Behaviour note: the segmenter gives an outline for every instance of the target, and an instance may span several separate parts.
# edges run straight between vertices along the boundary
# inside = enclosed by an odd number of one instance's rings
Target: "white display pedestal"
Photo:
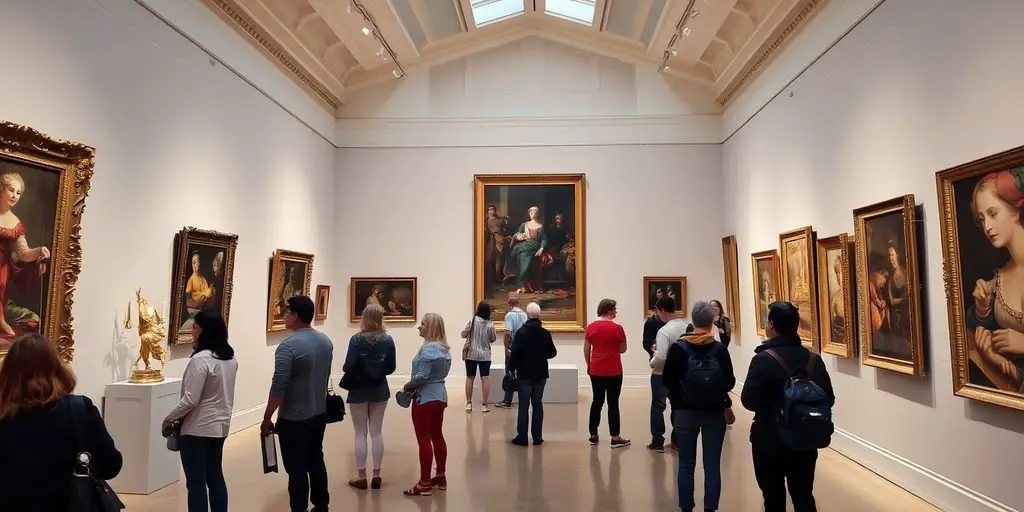
[[[550,376],[545,386],[543,404],[575,404],[579,402],[578,379],[579,368],[573,364],[549,364],[549,372]],[[492,364],[490,372],[491,386],[489,403],[496,403],[504,399],[504,392],[501,386],[505,373],[505,364]],[[514,402],[518,401],[518,392],[514,396]]]
[[[148,384],[133,384],[126,381],[107,385],[105,392],[104,422],[123,458],[123,466],[119,476],[109,482],[115,492],[127,494],[148,494],[180,480],[180,461],[178,453],[166,449],[166,439],[162,437],[160,430],[162,421],[178,403],[181,384],[181,378],[167,378],[163,382]]]

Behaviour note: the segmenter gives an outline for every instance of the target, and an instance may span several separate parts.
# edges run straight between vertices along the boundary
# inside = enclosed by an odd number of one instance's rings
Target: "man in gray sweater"
[[[263,435],[276,431],[279,438],[282,461],[289,480],[288,488],[291,512],[306,512],[308,503],[313,503],[313,512],[327,512],[329,504],[328,478],[323,450],[325,429],[326,395],[333,356],[333,345],[329,337],[311,327],[315,308],[312,300],[304,295],[288,298],[284,324],[293,333],[276,348],[275,369],[261,431]],[[271,420],[276,410],[277,414],[276,426]]]

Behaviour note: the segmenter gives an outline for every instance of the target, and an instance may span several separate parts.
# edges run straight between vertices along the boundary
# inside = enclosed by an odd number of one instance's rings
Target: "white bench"
[[[543,404],[575,404],[579,402],[578,379],[579,370],[575,364],[549,364],[549,378],[544,389]],[[505,373],[505,365],[496,363],[491,366],[490,372],[491,392],[488,402],[493,404],[502,400],[504,396],[504,391],[501,386]],[[518,400],[518,392],[514,396],[514,402]]]

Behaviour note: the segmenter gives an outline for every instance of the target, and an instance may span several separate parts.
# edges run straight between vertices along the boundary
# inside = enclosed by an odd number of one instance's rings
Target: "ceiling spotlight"
[[[663,68],[663,71],[669,71],[667,70],[671,69],[669,65],[665,65]]]
[[[674,57],[678,55],[678,51],[674,48],[670,50],[671,55]]]
[[[690,16],[689,14],[690,19],[694,19],[700,15],[701,11],[699,9],[695,9],[691,11]]]
[[[396,69],[392,71],[392,75],[397,79],[403,78],[405,76],[404,72],[398,69]]]
[[[361,30],[364,35],[369,36],[371,33],[371,29],[368,27],[364,26]]]
[[[691,29],[688,27],[684,27],[682,33],[683,36],[689,36],[691,32]]]
[[[381,47],[377,50],[376,55],[377,57],[383,60],[386,59],[386,56],[384,47]]]

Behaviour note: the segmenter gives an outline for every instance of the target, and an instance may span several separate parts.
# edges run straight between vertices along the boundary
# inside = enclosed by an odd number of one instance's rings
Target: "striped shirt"
[[[489,320],[485,320],[474,316],[474,318],[468,323],[461,333],[462,338],[470,341],[470,346],[466,360],[475,361],[491,361],[491,345],[497,340],[496,331],[493,322]]]

